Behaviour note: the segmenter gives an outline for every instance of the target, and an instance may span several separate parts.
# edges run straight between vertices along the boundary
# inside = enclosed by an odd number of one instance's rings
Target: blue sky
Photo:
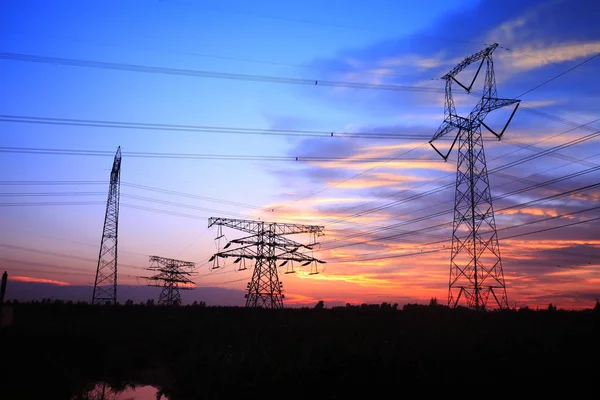
[[[431,137],[443,119],[442,75],[467,56],[494,42],[501,44],[494,54],[499,97],[515,97],[600,53],[600,29],[594,19],[600,9],[594,1],[430,1],[408,2],[376,1],[307,1],[273,2],[165,0],[157,1],[1,1],[0,6],[0,50],[9,53],[251,75],[425,87],[435,92],[372,90],[191,77],[66,66],[0,59],[0,115],[243,128],[392,133]],[[123,197],[120,202],[205,217],[220,216],[326,224],[327,239],[344,240],[351,228],[372,242],[323,251],[320,256],[328,261],[326,270],[316,278],[285,276],[290,302],[311,302],[325,297],[329,302],[415,300],[446,296],[449,253],[440,252],[430,259],[419,257],[345,265],[346,258],[362,254],[393,255],[432,241],[432,237],[411,235],[409,243],[380,241],[372,229],[427,214],[428,210],[452,208],[453,189],[360,217],[346,218],[354,213],[454,182],[456,152],[445,164],[424,140],[322,138],[142,130],[0,122],[0,147],[14,147],[115,151],[119,145],[123,150],[122,182],[219,199],[217,203],[122,186],[122,194],[219,210],[210,212]],[[112,156],[103,157],[1,153],[1,181],[94,181],[100,184],[72,186],[1,186],[4,206],[0,208],[4,228],[0,242],[6,245],[0,265],[12,275],[84,285],[93,283]],[[597,297],[600,272],[592,266],[600,256],[596,222],[501,242],[510,299],[530,304],[553,301],[568,307]],[[581,129],[560,133],[600,117],[596,58],[523,96],[522,106],[501,143],[486,135],[486,153],[490,170],[594,132]],[[215,251],[214,230],[206,230],[207,221],[122,207],[120,223],[120,283],[137,285],[151,254],[203,262]],[[598,172],[587,173],[514,196],[501,196],[527,186],[591,169],[599,162],[597,138],[560,150],[560,155],[542,157],[490,175],[496,210],[598,182]],[[409,151],[404,162],[296,162],[154,159],[127,157],[127,152],[146,152],[275,156],[370,157],[390,158]],[[524,211],[496,216],[498,229],[592,207],[598,199],[598,188],[574,197],[539,204]],[[211,273],[203,265],[196,280],[199,285],[243,290],[246,274],[231,268]],[[6,206],[8,202],[97,202],[85,205]],[[512,234],[567,223],[562,219],[505,231]],[[415,229],[453,220],[451,212],[432,221],[387,230]],[[474,101],[457,93],[458,109],[467,111]],[[248,203],[273,212],[234,206],[221,201]],[[551,257],[535,254],[536,249],[562,250]],[[500,127],[504,113],[489,116],[489,123]],[[581,219],[598,217],[598,210],[576,215]],[[23,193],[60,193],[54,196],[14,196]],[[566,252],[592,255],[588,258],[568,256]],[[450,238],[451,230],[437,231],[439,236]],[[571,268],[564,271],[549,266],[562,264]],[[67,195],[73,192],[94,192],[88,195]],[[527,150],[521,147],[546,139]],[[587,128],[600,129],[596,121]]]

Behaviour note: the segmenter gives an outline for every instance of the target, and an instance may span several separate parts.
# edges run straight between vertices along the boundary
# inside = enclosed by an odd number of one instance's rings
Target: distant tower
[[[188,290],[194,288],[190,286],[195,283],[187,277],[191,275],[191,270],[196,263],[186,261],[178,260],[155,256],[150,256],[151,267],[148,270],[160,272],[152,277],[147,277],[148,280],[155,281],[148,286],[162,286],[163,288],[159,296],[158,305],[165,305],[169,306],[182,304],[179,290]],[[190,271],[184,271],[183,268],[188,268]],[[180,287],[180,284],[185,285]]]
[[[311,265],[311,274],[318,273],[317,265],[324,262],[302,252],[303,249],[312,250],[317,243],[317,238],[323,235],[324,226],[318,226],[220,218],[210,217],[208,223],[209,228],[214,225],[218,227],[217,238],[223,237],[222,230],[223,226],[251,234],[251,236],[233,240],[227,243],[223,249],[224,250],[235,244],[239,247],[225,251],[221,251],[213,255],[209,261],[218,262],[218,258],[235,258],[234,265],[243,260],[256,260],[251,281],[248,283],[246,297],[246,307],[283,308],[282,282],[278,279],[278,268],[288,264],[288,273],[294,273],[293,262],[299,263],[303,267]],[[303,245],[284,236],[303,233],[312,234],[311,243]],[[278,267],[277,261],[283,261]]]
[[[119,147],[114,158],[113,166],[111,171],[108,197],[102,237],[98,261],[92,300],[92,304],[115,304],[117,300],[117,259],[118,225],[120,186],[121,150]]]
[[[481,129],[482,125],[500,140],[518,108],[520,100],[496,98],[497,94],[492,55],[498,44],[494,44],[467,58],[441,78],[446,81],[445,112],[444,121],[430,141],[431,146],[446,160],[458,140],[458,149],[456,185],[449,285],[448,306],[457,307],[461,302],[468,307],[479,309],[484,308],[491,297],[499,308],[508,308],[508,302],[492,202]],[[469,93],[484,63],[486,67],[485,83],[481,99],[467,116],[457,115],[452,94],[452,84],[456,83]],[[515,106],[502,131],[498,134],[485,124],[484,120],[490,112],[511,105]],[[456,75],[473,63],[480,63],[476,73],[468,88],[457,80]],[[432,143],[454,130],[458,131],[447,153],[443,154]]]

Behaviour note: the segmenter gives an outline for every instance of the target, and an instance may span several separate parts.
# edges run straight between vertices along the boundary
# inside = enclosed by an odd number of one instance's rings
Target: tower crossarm
[[[452,79],[460,84],[454,77],[471,64],[480,61],[481,63],[479,69],[480,69],[482,65],[484,60],[491,55],[498,46],[498,44],[494,43],[486,48],[472,55],[467,57],[445,75],[440,78],[446,80]],[[480,71],[478,69],[477,74]]]
[[[471,111],[467,120],[472,123],[475,127],[480,122],[484,120],[488,113],[501,108],[515,104],[517,104],[512,114],[513,116],[521,101],[517,99],[507,99],[493,98],[483,97],[476,107]]]
[[[315,261],[321,263],[326,263],[304,253],[298,252],[283,246],[274,246],[276,251],[273,256],[267,256],[258,254],[254,249],[257,243],[250,243],[246,246],[245,246],[217,253],[210,259],[213,260],[217,257],[225,258],[264,259],[269,258],[274,260],[302,262]]]
[[[307,225],[284,223],[278,223],[262,221],[248,220],[234,219],[215,217],[210,217],[208,221],[208,227],[210,228],[214,225],[218,225],[227,227],[249,233],[269,232],[278,235],[285,235],[301,233],[314,233],[320,236],[323,234],[324,226]]]
[[[256,242],[252,243],[249,243],[245,246],[232,249],[226,251],[222,251],[214,254],[209,260],[209,262],[213,260],[218,257],[222,258],[226,258],[233,257],[237,258],[256,259],[258,255],[255,249],[256,245]]]
[[[146,269],[149,269],[147,270],[160,272],[165,274],[184,275],[191,276],[191,273],[189,272],[178,270],[171,268],[151,267]]]
[[[323,264],[326,262],[321,260],[320,260],[307,254],[295,252],[283,251],[275,256],[276,260],[287,261],[293,261],[301,263],[312,262],[317,262]]]
[[[152,284],[149,286],[163,286],[162,282],[166,279],[168,278],[169,282],[174,282],[188,284],[194,284],[194,282],[188,279],[183,278],[179,279],[171,277],[164,276],[162,274],[158,275],[149,277],[141,277],[139,278],[146,279],[149,281],[155,281],[156,283],[157,284]],[[180,287],[180,289],[185,289],[185,287]]]
[[[301,248],[312,249],[311,245],[306,245],[287,238],[283,236],[274,236],[271,242],[273,245],[286,247],[297,250]],[[223,249],[229,248],[230,244],[236,244],[245,245],[250,244],[257,245],[262,241],[266,244],[265,240],[264,235],[257,234],[242,238],[236,239],[231,240]]]
[[[171,267],[186,268],[192,268],[195,266],[195,262],[190,262],[157,256],[150,256],[149,259],[150,262],[155,262],[159,264]],[[150,267],[153,268],[158,268],[156,267]]]

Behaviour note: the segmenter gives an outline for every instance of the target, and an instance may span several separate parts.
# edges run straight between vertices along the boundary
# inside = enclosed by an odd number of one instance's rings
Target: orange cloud
[[[416,160],[412,161],[395,160],[389,161],[384,164],[386,168],[404,170],[402,171],[421,169],[448,172],[455,172],[456,166],[452,163],[447,163],[442,161],[432,160]],[[375,162],[369,161],[361,162],[341,160],[342,161],[330,162],[309,162],[311,165],[322,168],[330,169],[337,168],[349,170],[363,171],[369,169],[373,169],[377,167],[381,167],[383,162]]]
[[[9,279],[16,281],[32,283],[46,283],[55,285],[60,286],[69,286],[71,285],[67,282],[55,280],[42,278],[29,277],[25,276],[13,276]]]
[[[536,216],[547,216],[554,217],[559,215],[558,211],[557,209],[545,208],[528,207],[523,209],[513,210],[508,210],[502,211],[502,214],[512,215],[519,214],[524,214]]]
[[[358,179],[357,178],[340,183],[335,186],[338,189],[361,189],[377,187],[393,187],[397,190],[402,183],[425,182],[429,180],[418,176],[394,173],[376,172],[378,173],[369,173]],[[329,186],[337,182],[328,182]]]

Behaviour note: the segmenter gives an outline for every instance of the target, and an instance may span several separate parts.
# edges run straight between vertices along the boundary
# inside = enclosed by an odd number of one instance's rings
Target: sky
[[[444,75],[466,57],[496,42],[499,46],[493,54],[498,97],[521,99],[521,105],[500,142],[484,129],[484,144],[509,306],[545,307],[550,303],[566,309],[590,308],[600,296],[600,240],[599,177],[600,83],[595,76],[600,67],[600,28],[596,20],[600,7],[595,0],[553,1],[337,1],[202,1],[198,0],[64,1],[0,0],[0,219],[0,269],[10,274],[7,298],[27,299],[45,297],[91,300],[113,157],[119,145],[123,151],[119,229],[118,301],[156,297],[161,289],[145,287],[151,254],[194,262],[196,289],[182,292],[183,303],[203,300],[212,305],[242,305],[252,268],[241,271],[230,261],[215,271],[207,260],[217,251],[216,228],[207,228],[209,216],[325,226],[315,257],[326,261],[318,275],[299,268],[293,275],[280,268],[287,306],[312,306],[322,299],[327,306],[364,303],[427,303],[433,296],[443,303],[447,300],[457,155],[455,147],[446,162],[427,144],[444,119]],[[478,99],[453,88],[458,113],[466,116]],[[500,110],[487,116],[486,124],[500,131],[511,110]],[[228,241],[245,235],[240,231],[224,229]],[[475,71],[467,69],[459,78],[468,81]],[[297,234],[290,238],[304,243],[310,238]],[[450,140],[439,140],[440,146],[448,148]],[[478,78],[474,92],[484,86]]]

